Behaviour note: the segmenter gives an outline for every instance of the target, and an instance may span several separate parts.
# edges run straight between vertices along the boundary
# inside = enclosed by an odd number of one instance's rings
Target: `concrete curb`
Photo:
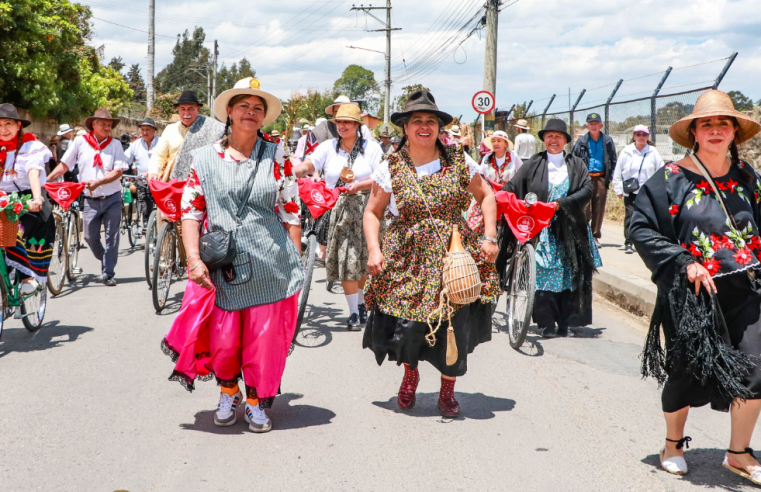
[[[593,278],[593,287],[596,292],[626,310],[640,316],[650,316],[653,312],[657,295],[657,290],[654,284],[650,281],[623,271],[613,266],[605,266],[598,269],[598,273]]]

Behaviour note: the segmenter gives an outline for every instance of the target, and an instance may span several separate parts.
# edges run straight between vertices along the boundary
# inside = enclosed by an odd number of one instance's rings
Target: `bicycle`
[[[83,271],[78,266],[78,252],[82,248],[80,240],[81,221],[80,216],[80,205],[78,198],[84,189],[85,183],[58,182],[44,184],[45,188],[57,205],[53,212],[56,225],[56,236],[53,248],[53,256],[48,273],[48,289],[53,296],[60,294],[67,279],[71,282]]]
[[[157,208],[163,215],[165,219],[156,239],[151,276],[152,299],[155,310],[158,314],[165,308],[172,282],[176,275],[180,280],[185,274],[185,261],[184,248],[180,240],[180,234],[177,229],[180,223],[180,204],[185,181],[180,182],[173,180],[168,183],[153,180],[148,184],[155,198]],[[149,245],[146,245],[146,256],[148,253]]]
[[[142,208],[138,206],[140,200],[137,193],[132,191],[133,185],[146,181],[145,177],[137,175],[122,175],[122,194],[123,200],[122,215],[122,219],[120,227],[120,232],[122,235],[127,234],[129,243],[131,247],[135,247],[139,238],[143,237],[143,213]],[[135,216],[133,221],[133,210]]]
[[[500,287],[506,293],[508,338],[512,348],[518,350],[525,341],[532,314],[536,290],[536,265],[534,244],[536,236],[544,229],[535,225],[545,222],[548,224],[554,213],[554,206],[538,202],[537,197],[534,193],[527,193],[525,200],[518,200],[512,193],[500,191],[497,195],[499,215],[506,218],[508,228],[503,225],[499,235],[501,249],[505,241],[513,240],[512,252],[507,260],[504,270],[500,273]],[[542,216],[542,220],[538,220],[539,214],[546,215],[552,211],[548,218]],[[509,200],[513,200],[511,206],[502,206]],[[513,234],[508,234],[508,230]]]
[[[152,288],[153,266],[156,248],[157,247],[158,225],[158,220],[157,216],[158,212],[155,208],[149,215],[145,236],[145,261],[144,261],[146,280],[150,289]]]

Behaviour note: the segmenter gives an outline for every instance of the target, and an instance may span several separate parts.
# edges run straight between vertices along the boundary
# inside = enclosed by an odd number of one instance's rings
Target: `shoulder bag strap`
[[[262,140],[260,148],[256,158],[255,167],[249,178],[246,191],[235,218],[236,218],[236,222],[239,222],[241,218],[251,193],[261,160],[264,152],[268,144],[266,141]],[[278,165],[276,161],[273,154],[273,162]]]
[[[637,179],[639,179],[640,173],[647,155],[649,155],[649,152],[646,152],[642,158],[642,159],[637,175],[636,174]]]
[[[737,230],[739,230],[733,216],[729,212],[720,190],[719,190],[710,174],[707,170],[702,162],[694,153],[689,156],[710,184],[725,214],[730,221],[733,227]]]
[[[419,185],[416,171],[412,170],[407,162],[401,163],[408,169],[411,178],[421,198],[432,221],[435,220],[432,214],[427,201]],[[437,227],[435,231],[442,245],[445,255],[447,254],[448,250],[447,246],[440,234]]]

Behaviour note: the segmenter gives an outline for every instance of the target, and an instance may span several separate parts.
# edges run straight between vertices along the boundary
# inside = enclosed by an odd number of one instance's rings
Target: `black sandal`
[[[761,467],[756,467],[753,472],[749,473],[744,469],[730,466],[726,454],[722,465],[733,472],[749,480],[755,484],[761,485]],[[752,448],[748,447],[741,451],[734,451],[727,448],[727,453],[732,454],[749,454],[755,458],[754,452]]]
[[[677,443],[676,448],[678,450],[683,448],[684,447],[685,449],[689,449],[689,443],[692,440],[690,436],[686,436],[678,440],[674,440],[666,438],[665,440],[669,442],[676,443]]]

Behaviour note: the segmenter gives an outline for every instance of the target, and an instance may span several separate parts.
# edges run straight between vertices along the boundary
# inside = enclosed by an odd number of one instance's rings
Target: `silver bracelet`
[[[498,244],[498,239],[496,238],[497,237],[493,238],[486,236],[484,236],[484,240],[492,242],[496,244]]]
[[[203,263],[203,261],[199,261],[192,267],[188,269],[188,271],[189,273],[196,269],[197,267]]]

